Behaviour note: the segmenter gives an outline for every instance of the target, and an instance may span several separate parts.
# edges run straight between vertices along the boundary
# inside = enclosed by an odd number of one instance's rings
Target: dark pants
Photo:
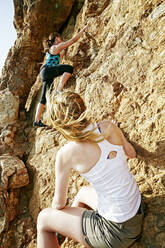
[[[54,78],[55,78],[62,75],[66,72],[72,74],[73,72],[73,67],[71,65],[59,64],[58,65],[50,67],[45,65],[41,68],[41,79],[43,84],[42,86],[42,90],[40,103],[45,104],[46,102],[46,90],[48,86],[48,89],[53,82]]]

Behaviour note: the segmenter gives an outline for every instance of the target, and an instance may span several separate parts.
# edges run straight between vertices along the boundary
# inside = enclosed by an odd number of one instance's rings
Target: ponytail
[[[47,52],[54,43],[54,41],[57,39],[55,38],[61,36],[56,32],[52,33],[51,33],[48,38],[49,39],[45,38],[44,37],[43,42],[44,52]]]

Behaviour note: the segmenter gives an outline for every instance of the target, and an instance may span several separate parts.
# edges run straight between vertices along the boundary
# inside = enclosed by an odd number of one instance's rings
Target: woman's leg
[[[84,186],[84,188],[83,186],[75,197],[74,201],[72,205],[72,207],[84,207],[90,209],[88,208],[95,210],[97,209],[97,195],[93,187],[91,186]]]
[[[37,225],[37,247],[40,248],[48,248],[46,247],[52,248],[59,247],[56,235],[55,236],[56,232],[60,233],[61,235],[69,237],[84,245],[85,247],[89,247],[85,241],[81,225],[83,212],[86,211],[82,208],[68,207],[65,207],[65,208],[61,210],[57,210],[52,208],[48,208],[41,211],[38,216]]]
[[[64,64],[60,64],[56,66],[56,70],[58,71],[58,76],[61,76],[62,74],[62,77],[57,88],[58,91],[61,91],[64,87],[66,83],[71,76],[73,72],[73,66]]]
[[[58,91],[62,91],[66,83],[71,76],[73,74],[66,72],[64,72],[60,81],[57,88]]]
[[[46,95],[47,83],[45,80],[42,85],[41,99],[39,104],[38,104],[35,117],[35,121],[39,122],[41,118],[42,113],[44,108],[44,106],[46,102]]]
[[[33,124],[35,126],[45,127],[46,125],[44,124],[40,121],[46,101],[46,95],[47,83],[48,82],[44,81],[42,87],[41,99],[40,102],[37,107],[35,118],[35,120]]]
[[[42,113],[43,113],[44,105],[45,104],[39,103],[37,107],[35,118],[35,121],[38,122],[40,121]]]

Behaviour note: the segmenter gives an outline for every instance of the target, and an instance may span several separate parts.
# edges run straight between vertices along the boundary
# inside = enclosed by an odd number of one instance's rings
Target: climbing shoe
[[[47,127],[48,126],[43,123],[42,122],[41,120],[37,122],[38,121],[35,121],[33,122],[33,126],[43,127]]]

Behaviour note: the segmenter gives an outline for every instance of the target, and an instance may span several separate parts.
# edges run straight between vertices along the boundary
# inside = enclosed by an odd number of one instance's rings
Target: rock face
[[[0,229],[2,233],[0,240],[3,248],[14,247],[36,247],[36,219],[40,210],[51,205],[52,198],[54,191],[54,167],[57,151],[66,141],[54,130],[34,129],[31,124],[39,97],[38,91],[41,85],[39,73],[39,64],[43,59],[41,39],[46,35],[55,30],[61,32],[64,39],[68,39],[88,22],[88,27],[82,38],[68,49],[62,63],[68,63],[74,65],[74,74],[66,87],[79,93],[84,97],[87,107],[96,120],[105,118],[114,119],[134,146],[138,154],[136,159],[129,160],[129,166],[136,179],[143,196],[144,208],[144,225],[141,239],[132,247],[137,248],[165,248],[165,242],[165,113],[165,45],[164,41],[165,23],[165,2],[160,0],[134,1],[126,0],[110,1],[106,0],[98,1],[91,0],[81,1],[74,1],[40,0],[32,1],[14,1],[15,7],[15,17],[14,22],[18,34],[18,38],[14,46],[10,51],[4,67],[0,85],[1,93],[0,108],[2,112],[0,119],[0,150],[1,174],[1,217]],[[18,190],[18,188],[28,183],[27,175],[22,179],[22,172],[13,175],[14,167],[9,169],[3,165],[5,161],[11,161],[13,157],[18,161],[23,160],[28,170],[30,181],[28,186]],[[70,177],[68,197],[68,204],[71,204],[75,195],[82,185],[87,185],[86,181],[73,171]],[[83,247],[67,238],[61,247]],[[47,115],[46,110],[42,118],[47,122]],[[6,206],[13,210],[11,216]],[[53,82],[56,87],[59,78]],[[10,193],[5,191],[8,186]],[[20,202],[18,195],[22,195]],[[25,112],[25,101],[26,109],[30,112]]]
[[[1,187],[0,198],[0,207],[1,205],[0,212],[0,233],[7,230],[8,228],[9,223],[15,218],[18,210],[18,201],[19,193],[17,189],[21,188],[29,183],[29,176],[26,168],[24,164],[21,160],[16,157],[15,157],[8,155],[2,155],[4,156],[0,156],[0,162],[1,180],[0,189]]]
[[[18,117],[19,103],[19,98],[17,96],[13,96],[13,95],[10,91],[6,89],[6,90],[0,92],[0,114],[1,112],[0,121],[0,126],[4,126],[16,121]]]

